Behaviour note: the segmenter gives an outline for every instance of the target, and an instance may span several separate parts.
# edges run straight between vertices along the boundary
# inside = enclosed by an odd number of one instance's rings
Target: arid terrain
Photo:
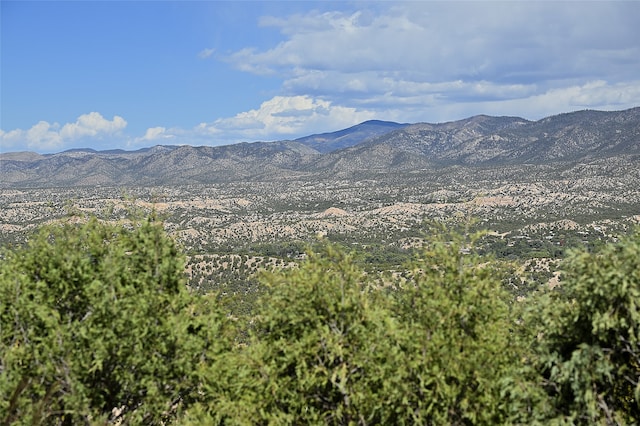
[[[289,265],[301,256],[306,246],[321,239],[341,243],[370,254],[377,253],[369,263],[392,269],[424,240],[427,222],[436,221],[459,227],[475,221],[474,228],[491,231],[484,239],[488,249],[500,258],[516,260],[559,258],[566,247],[595,245],[615,238],[640,222],[640,171],[633,164],[614,163],[577,164],[561,169],[540,166],[504,168],[483,168],[455,167],[397,175],[391,174],[363,180],[332,180],[314,181],[286,179],[263,182],[238,182],[221,184],[150,187],[97,187],[22,189],[3,190],[0,194],[0,235],[4,243],[20,243],[40,224],[92,214],[107,220],[126,220],[134,208],[160,213],[170,234],[178,240],[189,257],[188,272],[195,287],[209,287],[226,280],[237,281],[245,278],[260,267],[281,267]]]
[[[291,266],[304,256],[305,249],[321,240],[343,244],[361,254],[362,262],[373,272],[401,271],[402,265],[428,237],[428,223],[441,222],[460,231],[487,230],[479,245],[499,259],[518,263],[520,270],[529,270],[537,283],[557,278],[556,263],[570,247],[594,248],[627,232],[640,222],[640,108],[617,112],[585,111],[560,115],[533,122],[511,117],[478,116],[452,123],[403,125],[384,122],[367,122],[339,132],[311,136],[294,141],[247,144],[218,147],[161,146],[134,152],[74,151],[45,156],[32,153],[12,153],[0,155],[0,176],[4,176],[0,192],[0,238],[3,244],[22,243],[40,224],[63,220],[77,220],[88,213],[112,221],[127,220],[135,210],[157,211],[188,257],[187,271],[192,287],[204,290],[232,283],[235,289],[252,285],[250,277],[256,270]]]

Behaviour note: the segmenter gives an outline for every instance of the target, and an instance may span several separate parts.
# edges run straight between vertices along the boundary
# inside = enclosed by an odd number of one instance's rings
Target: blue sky
[[[527,2],[523,1],[475,2],[259,1],[0,1],[1,35],[0,151],[55,152],[77,147],[134,149],[161,144],[219,145],[244,141],[291,139],[314,133],[339,130],[369,119],[405,122],[444,122],[479,114],[515,115],[530,119],[581,109],[620,110],[640,105],[640,1]]]

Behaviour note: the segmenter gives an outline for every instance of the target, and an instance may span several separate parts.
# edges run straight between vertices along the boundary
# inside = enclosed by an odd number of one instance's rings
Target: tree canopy
[[[565,259],[561,285],[518,300],[504,288],[501,264],[475,252],[473,240],[442,229],[432,234],[412,261],[395,274],[380,276],[369,273],[346,251],[330,244],[310,253],[297,267],[263,274],[258,279],[263,289],[255,310],[242,317],[234,316],[222,296],[191,293],[186,286],[183,255],[154,216],[130,223],[110,224],[91,218],[83,222],[47,225],[31,237],[26,246],[5,251],[0,262],[0,423],[5,424],[398,424],[632,424],[640,422],[640,232],[593,253],[574,251]]]
[[[566,259],[561,289],[550,294],[539,304],[544,309],[533,317],[538,321],[538,332],[542,337],[536,349],[540,357],[538,368],[543,375],[545,388],[554,399],[557,415],[571,423],[588,424],[636,424],[640,422],[640,231],[617,243],[605,246],[596,253],[575,251]]]
[[[215,351],[216,314],[206,307],[205,298],[199,301],[190,296],[185,285],[183,258],[175,244],[164,232],[161,224],[151,218],[129,226],[105,224],[92,217],[85,223],[46,226],[33,236],[26,247],[7,253],[0,265],[0,419],[3,424],[87,424],[101,421],[156,424],[175,415],[176,410],[192,398],[195,366]]]

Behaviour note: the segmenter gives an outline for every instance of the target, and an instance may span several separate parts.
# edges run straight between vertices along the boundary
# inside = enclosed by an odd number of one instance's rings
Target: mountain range
[[[640,163],[640,106],[627,110],[610,112],[585,110],[551,116],[537,121],[531,121],[517,117],[496,117],[480,115],[457,121],[434,124],[425,123],[405,124],[383,121],[368,121],[340,131],[312,135],[293,140],[245,143],[221,146],[160,145],[135,151],[79,149],[44,155],[31,152],[0,153],[0,187],[7,188],[140,185],[145,186],[191,184],[307,177],[318,178],[329,176],[352,177],[376,173],[405,172],[453,166],[482,167],[498,167],[506,165],[542,165],[583,162],[621,156]]]

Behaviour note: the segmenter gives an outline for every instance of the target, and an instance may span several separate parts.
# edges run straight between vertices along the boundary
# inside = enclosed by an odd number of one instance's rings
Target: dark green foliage
[[[194,396],[195,366],[204,360],[215,344],[216,322],[214,312],[203,299],[196,302],[186,291],[183,260],[175,245],[165,234],[160,224],[150,219],[131,226],[107,225],[92,217],[87,223],[48,226],[32,237],[25,249],[8,253],[0,269],[0,422],[27,424],[86,424],[105,421],[121,421],[126,424],[156,424],[175,415],[175,411],[189,402]]]
[[[451,235],[441,229],[426,246],[414,263],[411,277],[397,296],[396,315],[403,327],[402,340],[403,364],[398,371],[403,377],[396,391],[403,392],[404,418],[419,424],[498,424],[508,422],[514,413],[509,410],[511,402],[504,395],[504,383],[514,387],[515,369],[525,350],[515,335],[516,324],[509,301],[511,297],[502,288],[501,271],[475,254],[471,244],[476,238],[467,241],[459,235]]]
[[[269,289],[259,304],[260,309],[251,329],[252,338],[249,345],[228,361],[235,373],[235,378],[242,377],[242,386],[236,383],[227,389],[225,396],[227,402],[206,413],[198,412],[206,418],[205,424],[221,416],[222,409],[232,421],[283,424],[310,424],[393,423],[398,417],[395,409],[396,399],[386,398],[397,381],[396,368],[402,360],[397,341],[397,324],[386,307],[389,302],[367,286],[367,278],[345,253],[330,246],[320,253],[312,255],[299,269],[265,275],[262,280]],[[211,391],[220,383],[216,379],[209,387]]]
[[[564,265],[565,273],[561,290],[549,295],[547,300],[541,304],[545,309],[541,316],[539,325],[542,336],[538,350],[542,354],[539,367],[544,376],[544,386],[554,399],[557,415],[573,423],[585,424],[637,424],[640,420],[640,233],[636,232],[633,236],[618,243],[605,246],[598,252],[591,254],[585,251],[572,253]]]
[[[511,332],[516,325],[511,316],[508,294],[502,291],[500,278],[491,267],[480,263],[480,257],[466,253],[460,240],[436,242],[422,252],[421,260],[416,260],[411,278],[399,289],[387,291],[371,287],[370,277],[343,251],[332,245],[310,257],[299,269],[266,275],[262,280],[269,289],[260,304],[261,308],[253,323],[251,344],[226,361],[244,381],[228,388],[224,395],[228,418],[238,421],[253,421],[276,424],[493,424],[528,418],[519,408],[529,408],[521,393],[505,391],[505,387],[524,386],[517,369],[525,347]],[[215,407],[201,406],[190,415],[204,424],[222,420],[219,404]],[[221,381],[214,381],[208,388],[212,394]]]
[[[258,279],[259,297],[245,316],[231,297],[239,288],[223,295],[190,293],[186,290],[183,256],[153,217],[127,225],[108,225],[93,218],[84,223],[46,226],[23,248],[5,253],[0,267],[0,424],[204,424],[482,424],[637,424],[640,420],[640,233],[592,253],[587,250],[570,252],[559,287],[517,302],[504,286],[510,263],[479,255],[474,247],[479,236],[467,238],[440,228],[425,238],[427,242],[400,274],[381,276],[370,271],[360,252],[351,254],[331,243],[319,248],[293,268],[263,272]],[[231,268],[243,266],[245,258],[229,256]],[[368,259],[393,253],[374,249]]]

